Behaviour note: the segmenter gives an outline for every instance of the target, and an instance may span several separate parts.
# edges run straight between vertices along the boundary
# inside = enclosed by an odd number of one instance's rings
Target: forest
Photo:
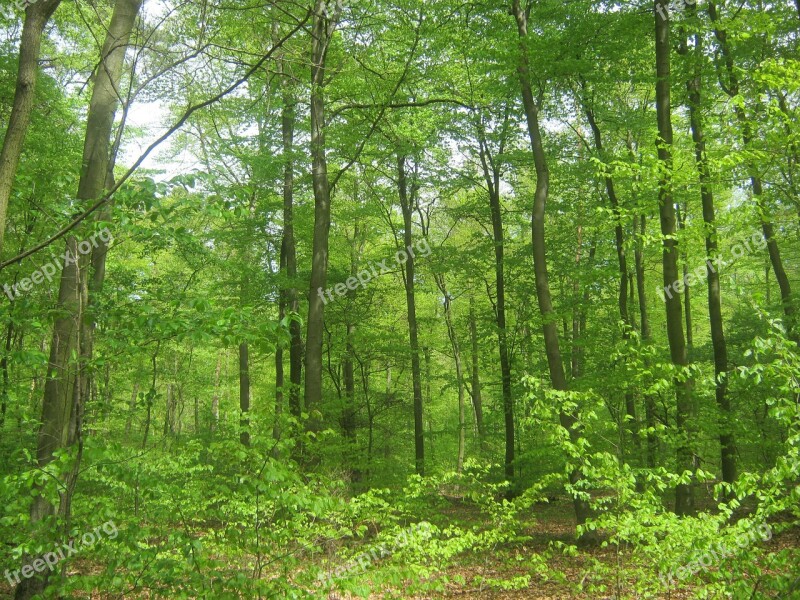
[[[37,599],[661,599],[800,600],[800,0],[2,0],[0,21],[0,598]]]

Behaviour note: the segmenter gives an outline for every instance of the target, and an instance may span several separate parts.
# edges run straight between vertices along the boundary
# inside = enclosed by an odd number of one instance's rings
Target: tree
[[[662,261],[664,290],[672,290],[673,283],[681,280],[678,268],[678,251],[676,239],[676,219],[671,186],[673,169],[672,154],[673,134],[671,118],[670,78],[670,19],[663,16],[660,3],[656,0],[654,4],[656,64],[656,107],[658,126],[657,150],[660,163],[660,175],[658,199],[663,248]],[[689,365],[683,328],[683,318],[680,295],[676,293],[668,293],[665,300],[668,339],[672,363],[679,371],[675,377],[678,440],[677,451],[677,465],[681,472],[692,471],[694,464],[693,438],[691,430],[694,411],[692,393],[692,381],[686,369]],[[675,512],[680,515],[691,514],[694,510],[694,486],[692,482],[679,484],[676,489]]]
[[[0,253],[2,253],[9,201],[32,112],[39,68],[39,59],[44,29],[62,0],[40,0],[26,8],[20,45],[16,87],[13,104],[6,133],[0,153]]]

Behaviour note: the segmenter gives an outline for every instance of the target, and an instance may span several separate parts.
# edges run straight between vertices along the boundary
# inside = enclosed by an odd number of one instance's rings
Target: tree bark
[[[407,313],[411,354],[413,395],[415,454],[415,469],[417,474],[424,476],[425,472],[424,455],[424,437],[423,404],[417,321],[416,316],[415,275],[415,263],[412,251],[406,251],[408,256],[405,263],[404,280],[406,293]],[[406,170],[406,156],[398,151],[397,157],[398,191],[404,222],[404,228],[403,237],[406,250],[412,248],[412,201],[416,195],[414,189],[409,196],[409,191]]]
[[[460,349],[455,329],[453,323],[451,306],[452,300],[447,290],[444,275],[440,273],[434,274],[437,285],[443,296],[445,321],[451,346],[453,352],[456,371],[458,395],[458,435],[457,472],[461,474],[463,467],[465,452],[465,388]]]
[[[762,226],[762,232],[767,243],[768,256],[779,287],[786,323],[786,328],[791,338],[796,344],[800,345],[800,334],[797,330],[795,308],[793,302],[790,283],[785,271],[769,210],[764,199],[762,180],[754,164],[747,162],[753,196],[756,202]],[[716,2],[709,2],[708,10],[719,45],[719,49],[729,81],[726,86],[720,77],[720,84],[723,90],[729,97],[734,98],[739,95],[739,83],[728,41],[727,31],[718,28],[719,17]],[[744,149],[748,149],[752,146],[753,132],[744,109],[739,103],[734,103],[734,112],[741,129]]]
[[[702,83],[703,39],[701,34],[695,32],[693,51],[689,57],[688,44],[682,46],[682,53],[692,59],[691,76],[687,83],[687,95],[691,129],[695,153],[695,159],[700,185],[703,218],[705,226],[705,244],[707,259],[707,282],[710,332],[714,357],[715,379],[715,399],[720,412],[719,416],[722,480],[732,485],[736,478],[736,448],[730,399],[727,394],[728,380],[727,376],[728,366],[727,345],[724,331],[721,302],[721,293],[718,269],[718,235],[715,218],[715,209],[711,174],[707,158],[701,98]],[[695,5],[686,5],[689,17],[696,13]]]
[[[546,261],[545,234],[545,209],[549,188],[549,171],[543,146],[538,117],[539,108],[534,99],[530,81],[530,69],[525,40],[527,36],[527,15],[520,5],[520,0],[513,0],[512,13],[515,18],[520,39],[518,72],[536,174],[536,186],[531,220],[535,283],[538,303],[541,315],[545,347],[552,388],[558,391],[567,391],[568,388],[559,343],[556,316],[552,304]],[[574,445],[581,438],[577,426],[577,414],[560,411],[560,424],[568,433],[571,441]],[[573,502],[578,524],[584,524],[590,515],[589,503],[573,495]],[[569,480],[574,487],[584,477],[577,466],[570,471]],[[588,532],[583,537],[590,542],[594,536]]]
[[[627,290],[628,274],[627,257],[624,244],[624,234],[621,208],[612,176],[608,172],[603,177],[607,196],[615,218],[615,246],[618,260],[619,278],[618,301],[618,308],[622,325],[622,339],[629,343],[632,327],[631,320],[629,314]],[[626,417],[626,428],[632,441],[636,456],[640,447],[635,399],[631,389],[626,389],[624,398]],[[595,117],[594,111],[584,94],[583,103],[586,116],[593,134],[594,144],[600,160],[605,160],[605,153],[602,141],[602,134]],[[586,92],[586,82],[581,80],[582,87]]]
[[[249,417],[250,407],[250,382],[249,359],[249,348],[247,343],[244,342],[239,344],[239,391],[240,413],[240,442],[245,446],[250,447],[250,421]]]
[[[61,0],[40,0],[26,8],[19,50],[19,60],[15,93],[11,112],[0,156],[0,254],[2,254],[7,217],[8,205],[31,117],[39,68],[39,59],[44,29]]]
[[[211,418],[210,431],[213,435],[217,428],[219,423],[219,411],[220,389],[220,377],[222,368],[223,352],[219,351],[217,358],[217,361],[214,378],[214,388],[211,405]]]
[[[634,235],[636,239],[634,254],[636,283],[640,321],[640,331],[642,343],[646,345],[652,341],[647,306],[643,253],[644,239],[646,232],[646,218],[643,214],[634,218]],[[646,437],[647,444],[646,455],[646,463],[648,468],[655,468],[658,442],[655,432],[655,401],[652,394],[644,394]]]
[[[79,244],[74,234],[66,239],[66,250],[75,260],[67,261],[61,273],[58,305],[60,317],[55,321],[42,409],[42,424],[39,431],[37,451],[38,466],[43,467],[53,460],[55,451],[67,447],[77,447],[77,455],[65,479],[58,512],[68,523],[71,503],[81,460],[83,412],[90,385],[88,366],[92,358],[93,328],[91,314],[87,314],[89,291],[98,292],[103,279],[90,280],[91,257],[78,250]],[[96,73],[88,112],[81,171],[77,197],[81,201],[95,201],[105,190],[112,162],[111,149],[112,128],[119,97],[119,86],[129,39],[143,0],[118,0],[115,4]],[[47,581],[46,577],[27,579],[16,588],[15,600],[26,600],[43,591]],[[31,521],[35,522],[53,513],[54,508],[42,495],[36,495],[31,506]]]
[[[693,333],[691,305],[691,287],[688,283],[689,268],[688,261],[688,251],[684,244],[681,256],[684,286],[684,310],[687,352],[688,360],[692,361],[693,343]],[[679,203],[676,207],[676,216],[679,231],[684,233],[687,208],[685,204],[681,207]]]
[[[326,287],[328,263],[328,245],[330,222],[330,190],[327,167],[325,137],[325,100],[324,93],[327,51],[336,26],[337,8],[332,19],[328,14],[328,5],[334,3],[324,0],[316,0],[312,25],[311,86],[311,99],[310,103],[311,127],[312,181],[315,203],[313,240],[306,345],[305,409],[309,414],[308,430],[315,432],[321,429],[322,376],[323,370],[323,343],[324,303],[322,294]]]
[[[484,425],[479,368],[479,361],[476,319],[474,301],[474,297],[470,294],[469,305],[469,314],[471,349],[471,364],[472,368],[471,373],[471,396],[477,431],[481,450],[485,450],[485,429]]]
[[[672,290],[674,282],[681,280],[677,264],[678,250],[675,238],[676,230],[676,219],[671,187],[673,166],[672,155],[673,132],[671,118],[670,81],[670,21],[659,14],[661,7],[659,0],[654,0],[656,67],[656,108],[659,134],[657,139],[658,157],[661,164],[661,172],[659,184],[659,211],[663,244],[662,260],[663,270],[663,279],[665,290]],[[693,471],[693,440],[691,426],[693,416],[692,383],[687,374],[681,373],[682,377],[676,377],[675,385],[676,389],[677,427],[678,431],[677,466],[680,472]],[[688,366],[688,358],[683,328],[683,318],[680,295],[676,293],[668,293],[665,300],[668,338],[672,363],[683,372]],[[675,510],[678,515],[691,514],[694,510],[694,483],[677,485]]]
[[[342,375],[345,392],[344,405],[342,411],[342,427],[346,443],[345,460],[352,482],[358,482],[361,478],[361,473],[358,467],[358,452],[356,434],[356,416],[357,412],[355,392],[355,371],[354,367],[355,351],[353,340],[356,328],[353,313],[349,309],[345,315],[346,340],[345,345],[345,352],[342,363]],[[357,276],[361,252],[363,248],[361,239],[362,228],[356,223],[352,242],[350,256],[350,277]]]
[[[288,283],[284,290],[287,310],[295,316],[299,311],[299,296],[297,286],[297,264],[294,228],[293,195],[294,187],[294,131],[296,115],[296,100],[290,90],[290,80],[286,70],[286,61],[282,57],[278,66],[282,78],[283,94],[283,104],[281,117],[282,129],[282,149],[284,162],[283,185],[283,245],[285,253],[285,273]],[[290,386],[288,392],[290,413],[299,421],[302,410],[300,391],[302,384],[303,347],[301,325],[298,319],[292,318],[289,323],[290,342],[289,351],[289,374]]]
[[[512,484],[515,480],[514,466],[515,454],[515,435],[514,402],[511,383],[511,368],[508,347],[506,324],[504,266],[504,233],[502,219],[500,192],[500,168],[497,162],[497,157],[493,157],[481,131],[480,136],[480,158],[488,191],[492,223],[495,264],[495,311],[500,359],[505,435],[505,448],[504,471],[506,480]],[[500,141],[499,155],[503,154],[504,140]],[[504,118],[508,121],[508,112]]]

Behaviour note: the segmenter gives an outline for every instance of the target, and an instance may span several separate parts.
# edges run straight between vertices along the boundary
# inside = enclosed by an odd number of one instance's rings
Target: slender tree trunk
[[[659,14],[661,7],[659,0],[654,0],[656,64],[656,107],[659,137],[657,143],[659,160],[662,165],[659,186],[659,210],[663,243],[662,261],[663,267],[663,279],[665,290],[672,291],[674,282],[681,280],[677,264],[678,252],[676,240],[676,219],[671,187],[673,166],[672,155],[673,133],[671,119],[670,83],[670,21]],[[677,466],[679,472],[692,471],[694,462],[692,422],[694,416],[691,379],[687,375],[675,379],[678,429]],[[668,337],[672,363],[682,371],[688,366],[688,357],[683,328],[683,318],[680,295],[676,293],[668,293],[665,300]],[[680,515],[691,514],[694,510],[694,483],[677,485],[675,511]]]
[[[480,147],[480,158],[489,195],[495,260],[495,311],[500,359],[505,433],[505,454],[504,467],[506,480],[512,484],[515,479],[514,466],[515,454],[515,433],[514,402],[511,383],[511,368],[508,347],[506,323],[504,265],[504,233],[502,221],[500,190],[500,168],[491,154],[481,132]],[[499,155],[503,154],[503,143],[501,142]],[[509,492],[514,493],[513,484]]]
[[[214,388],[211,405],[211,417],[210,432],[213,434],[217,429],[219,422],[219,411],[220,389],[220,379],[222,367],[223,353],[221,350],[217,357],[217,361],[214,378]]]
[[[705,244],[707,259],[707,282],[710,331],[714,356],[715,380],[715,397],[720,413],[719,418],[722,478],[724,482],[732,484],[736,478],[736,446],[734,434],[732,430],[733,422],[730,400],[727,394],[728,379],[727,374],[728,366],[727,345],[724,333],[721,300],[721,293],[718,269],[718,235],[715,218],[715,209],[711,175],[706,153],[701,97],[702,82],[703,36],[695,33],[693,50],[689,58],[693,61],[691,75],[687,83],[688,105],[690,116],[690,123],[695,152],[695,160],[699,178],[703,217],[705,226]],[[687,5],[687,10],[690,17],[696,13],[695,5]],[[683,55],[689,55],[688,43],[682,49]]]
[[[134,384],[132,392],[131,399],[129,403],[128,416],[127,416],[125,429],[126,437],[130,434],[132,426],[133,417],[136,409],[139,386],[139,382],[137,380]]]
[[[8,360],[11,351],[14,333],[14,326],[13,322],[10,318],[6,330],[6,337],[3,356],[0,360],[0,369],[2,372],[2,393],[0,393],[0,399],[1,403],[0,410],[0,431],[4,428],[6,418],[10,383],[9,378]]]
[[[532,212],[532,241],[536,290],[538,303],[541,315],[546,354],[552,387],[559,392],[568,390],[559,343],[556,317],[552,304],[546,261],[545,236],[545,210],[549,186],[549,171],[542,141],[538,117],[539,108],[534,99],[530,81],[530,70],[526,46],[524,42],[527,37],[527,15],[520,5],[520,0],[513,0],[512,13],[516,20],[520,41],[519,48],[520,56],[518,71],[531,146],[536,172],[536,187]],[[560,424],[568,433],[573,444],[577,443],[580,438],[580,434],[577,428],[577,414],[560,411]],[[578,525],[585,523],[590,515],[589,503],[574,495],[573,502]],[[570,483],[575,486],[584,476],[576,465],[569,475]],[[594,536],[590,533],[583,536],[589,542]]]
[[[283,347],[278,343],[275,353],[275,393],[274,416],[272,436],[273,440],[277,442],[282,438],[282,425],[284,406],[285,376],[284,370]],[[281,322],[285,318],[286,310],[286,304],[283,291],[279,293],[278,313],[278,317]],[[285,237],[282,246],[280,262],[282,271],[285,266],[285,259],[283,247],[285,246]],[[274,455],[277,459],[279,453],[276,445],[274,451]]]
[[[688,251],[685,244],[681,253],[681,258],[683,274],[684,288],[684,310],[686,337],[687,353],[690,361],[692,357],[693,345],[693,332],[691,312],[691,287],[688,283],[689,268],[688,259]],[[687,208],[685,204],[681,208],[680,204],[676,206],[676,216],[679,231],[684,233]]]
[[[355,356],[354,339],[356,327],[354,321],[355,317],[349,309],[345,315],[346,336],[345,351],[342,363],[342,375],[345,392],[345,398],[342,413],[342,427],[346,444],[345,463],[350,473],[350,481],[355,482],[361,481],[361,470],[357,467],[358,461],[358,451],[356,431],[357,424],[356,419],[357,412],[355,390],[355,373],[354,364]],[[350,278],[357,275],[363,247],[363,235],[364,229],[357,223],[354,228],[354,232],[350,252]],[[354,196],[357,200],[358,190],[355,186]]]
[[[282,78],[283,94],[283,103],[281,116],[282,132],[282,150],[284,163],[283,182],[283,245],[285,253],[285,273],[288,283],[285,290],[286,309],[295,316],[299,313],[299,295],[297,287],[297,269],[296,246],[294,231],[293,197],[294,187],[294,131],[296,115],[296,100],[290,90],[291,81],[286,71],[286,61],[282,56],[278,66]],[[301,325],[298,319],[292,318],[289,323],[290,342],[289,351],[289,374],[290,386],[288,391],[290,414],[299,420],[301,416],[302,408],[300,391],[302,387],[303,347]]]
[[[627,290],[628,276],[627,256],[625,251],[623,222],[620,205],[613,179],[610,174],[605,174],[604,179],[606,193],[615,218],[615,245],[618,261],[619,277],[618,300],[618,308],[622,325],[622,337],[628,344],[632,328],[631,320],[629,314]],[[632,441],[637,455],[639,447],[638,425],[634,395],[630,389],[626,389],[624,398],[627,424],[626,428]],[[605,160],[605,153],[602,141],[602,134],[594,114],[594,110],[584,97],[584,111],[593,134],[595,148],[601,160]],[[585,90],[586,84],[582,81],[582,86]]]
[[[471,348],[471,363],[472,367],[471,378],[471,396],[479,442],[481,450],[485,450],[485,443],[486,445],[481,392],[481,385],[479,371],[479,361],[476,319],[474,301],[474,297],[470,294],[469,305],[469,313]]]
[[[40,0],[26,8],[19,50],[19,60],[15,93],[8,125],[0,154],[0,255],[2,253],[7,216],[8,205],[31,117],[39,69],[39,59],[44,29],[61,0]]]
[[[249,358],[249,348],[247,343],[244,342],[239,345],[239,390],[240,412],[240,442],[245,446],[250,446],[250,420],[249,416],[250,408],[250,381]]]
[[[769,210],[764,199],[762,180],[755,167],[749,160],[747,166],[750,175],[751,187],[761,221],[763,235],[767,243],[768,256],[779,287],[786,323],[786,328],[791,338],[796,344],[800,345],[800,333],[797,331],[795,309],[792,299],[790,283],[785,271]],[[724,62],[724,67],[728,77],[728,82],[726,86],[720,77],[720,83],[724,92],[732,98],[739,96],[739,83],[732,54],[731,54],[726,30],[718,29],[719,16],[715,2],[709,2],[708,10],[719,45],[719,50]],[[736,101],[734,107],[735,114],[741,128],[744,149],[749,149],[752,144],[753,134],[751,125],[747,118],[744,108]]]
[[[163,431],[163,436],[165,438],[174,433],[174,415],[175,411],[174,402],[174,386],[173,382],[168,382],[166,388],[165,417]]]
[[[309,414],[308,430],[316,432],[321,428],[322,379],[323,367],[324,292],[327,280],[328,258],[328,245],[330,222],[330,190],[327,167],[325,137],[325,64],[327,52],[336,24],[337,15],[330,19],[328,15],[328,5],[334,3],[324,0],[316,0],[312,26],[311,87],[311,133],[312,183],[315,201],[314,225],[306,345],[305,409]]]
[[[417,323],[416,314],[415,281],[415,260],[412,252],[408,250],[404,274],[411,355],[414,404],[415,466],[417,474],[424,476],[425,471],[424,458],[424,437],[423,404]],[[406,171],[406,157],[398,152],[397,159],[398,187],[399,196],[404,222],[404,243],[407,250],[412,248],[412,202],[415,198],[410,198]],[[412,189],[412,195],[416,194]]]
[[[152,417],[152,411],[153,403],[157,393],[156,387],[157,377],[157,358],[160,347],[160,342],[156,348],[151,358],[152,372],[151,386],[146,396],[146,411],[145,424],[142,445],[142,449],[146,449]]]
[[[458,442],[457,465],[457,472],[461,473],[463,467],[465,452],[465,388],[460,348],[453,323],[451,306],[452,300],[447,290],[444,275],[438,273],[434,275],[438,287],[443,295],[445,320],[452,351],[453,351],[456,373],[458,392]]]
[[[652,341],[648,314],[643,256],[644,239],[646,231],[646,218],[643,214],[634,218],[634,235],[636,239],[634,254],[636,283],[640,321],[640,330],[642,343],[646,345]],[[648,393],[644,395],[646,436],[647,445],[646,454],[646,461],[647,467],[653,469],[656,465],[656,457],[658,446],[658,439],[655,433],[655,401],[653,395]]]

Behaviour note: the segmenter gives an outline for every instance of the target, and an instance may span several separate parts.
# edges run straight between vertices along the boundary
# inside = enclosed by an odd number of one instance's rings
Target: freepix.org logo
[[[41,573],[49,568],[52,572],[58,563],[78,553],[84,548],[90,548],[103,539],[99,532],[102,531],[111,540],[115,539],[119,533],[115,522],[110,520],[81,535],[62,544],[54,550],[32,560],[25,564],[21,568],[14,571],[6,569],[5,577],[12,586],[21,584],[21,578],[27,579],[32,577],[37,573]]]
[[[31,6],[37,2],[39,0],[15,0],[15,5],[17,9],[21,10],[25,10],[30,6]]]
[[[12,285],[4,284],[3,291],[10,300],[14,301],[23,293],[30,291],[34,286],[42,283],[46,280],[51,283],[54,276],[67,266],[78,263],[78,258],[68,248],[62,257],[52,257],[51,261],[45,264],[27,277]],[[102,242],[106,246],[112,242],[113,238],[108,228],[104,229],[94,234],[88,239],[77,244],[77,251],[79,255],[87,255]]]

